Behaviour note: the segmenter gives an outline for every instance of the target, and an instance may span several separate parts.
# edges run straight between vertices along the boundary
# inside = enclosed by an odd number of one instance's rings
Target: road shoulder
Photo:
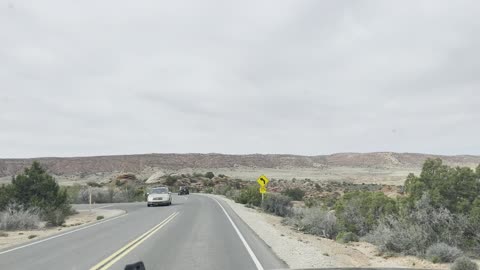
[[[296,231],[281,223],[282,218],[265,213],[255,209],[245,207],[244,205],[236,203],[232,200],[220,195],[211,195],[212,197],[226,202],[235,213],[268,245],[272,248],[273,252],[281,259],[285,261],[291,269],[308,268],[349,267],[388,267],[444,269],[448,269],[448,264],[433,264],[427,261],[411,256],[403,257],[383,257],[377,256],[378,252],[374,246],[364,242],[345,244],[341,244],[332,240],[326,239]]]
[[[6,249],[36,241],[62,233],[63,233],[89,225],[112,218],[119,216],[125,213],[125,210],[115,209],[104,209],[96,208],[98,209],[86,210],[76,210],[79,212],[67,218],[64,225],[56,227],[51,227],[34,230],[26,230],[8,231],[4,232],[4,236],[0,236],[0,251],[6,250]],[[97,221],[97,217],[102,216],[103,218]]]

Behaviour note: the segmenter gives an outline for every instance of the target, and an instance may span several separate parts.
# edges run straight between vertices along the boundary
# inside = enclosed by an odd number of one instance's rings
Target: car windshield
[[[163,194],[168,193],[168,189],[163,187],[161,188],[156,188],[152,189],[151,194]]]
[[[474,269],[480,258],[480,0],[415,0],[411,1],[353,0],[192,0],[170,1],[148,0],[0,0],[0,269],[68,270],[73,269],[114,270],[143,260],[147,269],[244,270],[300,269],[334,267],[390,267],[453,270]]]

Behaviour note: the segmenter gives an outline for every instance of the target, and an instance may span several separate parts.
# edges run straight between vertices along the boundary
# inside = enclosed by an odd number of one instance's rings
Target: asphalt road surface
[[[259,269],[283,269],[288,268],[272,251],[223,201],[202,195],[174,196],[172,206],[148,207],[143,203],[114,204],[109,208],[126,210],[127,214],[63,233],[52,239],[46,238],[0,251],[0,270],[13,269],[17,270],[28,269],[57,269],[61,270],[72,269],[123,269],[126,264],[143,261],[147,270],[176,269],[236,269],[240,270]]]

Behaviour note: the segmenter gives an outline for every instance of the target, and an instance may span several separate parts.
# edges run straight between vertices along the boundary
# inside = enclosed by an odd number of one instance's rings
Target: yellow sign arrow
[[[261,175],[257,180],[257,181],[261,187],[265,187],[268,184],[269,180],[265,175]]]

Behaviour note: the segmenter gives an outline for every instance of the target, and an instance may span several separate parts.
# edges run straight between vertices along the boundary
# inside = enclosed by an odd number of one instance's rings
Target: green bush
[[[73,212],[69,203],[66,190],[61,190],[53,177],[47,173],[45,169],[41,167],[39,163],[35,161],[30,168],[26,168],[24,172],[12,178],[11,191],[11,197],[9,200],[15,202],[26,210],[31,209],[38,209],[41,218],[46,221],[50,225],[55,225],[62,224],[67,216],[71,215]]]
[[[178,178],[174,176],[170,175],[169,174],[166,178],[165,183],[166,185],[171,186],[172,186],[177,182]]]
[[[441,159],[428,159],[424,164],[420,176],[418,177],[412,174],[409,175],[405,183],[405,190],[408,196],[411,205],[422,197],[425,192],[430,195],[433,205],[438,208],[443,207],[447,208],[450,212],[468,214],[471,210],[474,202],[480,192],[480,175],[470,168],[466,167],[462,168],[458,167],[454,168],[443,164]]]
[[[370,231],[375,228],[379,220],[387,215],[396,214],[398,211],[395,200],[392,199],[380,192],[362,192],[358,191],[345,194],[340,200],[338,200],[335,206],[335,210],[339,225],[343,231],[352,232],[360,236],[366,235]]]
[[[102,215],[98,216],[97,215],[96,220],[100,220],[104,219],[104,216],[100,216]]]
[[[205,177],[209,178],[210,179],[211,179],[215,176],[213,172],[207,172],[206,174],[205,172]]]
[[[301,201],[305,195],[305,191],[299,188],[288,188],[282,192],[282,194],[289,197],[293,200],[297,201]]]
[[[351,232],[341,232],[337,235],[336,240],[337,242],[344,243],[355,242],[359,241],[359,237],[353,233]]]
[[[450,267],[450,270],[478,270],[479,268],[477,264],[466,257],[460,257],[459,259],[458,257]]]
[[[9,204],[13,202],[14,198],[14,194],[13,185],[9,184],[9,185],[2,184],[2,186],[0,186],[0,211],[6,208]]]
[[[262,209],[267,212],[283,217],[289,214],[291,207],[291,198],[287,196],[276,193],[270,193],[266,195],[264,200],[261,204]]]
[[[234,198],[235,202],[243,204],[251,204],[255,206],[260,206],[261,202],[261,195],[259,191],[257,186],[253,185],[241,190],[239,195],[238,196]]]

